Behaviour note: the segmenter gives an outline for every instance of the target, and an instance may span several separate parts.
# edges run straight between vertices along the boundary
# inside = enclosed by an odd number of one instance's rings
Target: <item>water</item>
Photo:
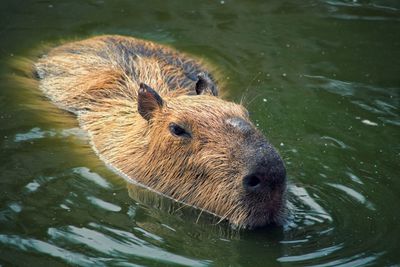
[[[400,3],[394,0],[336,1],[184,1],[44,1],[2,0],[0,12],[0,266],[93,266],[337,266],[398,266],[400,262],[399,250],[400,230],[400,163]],[[208,60],[220,69],[220,76],[225,83],[227,98],[245,103],[253,119],[280,151],[286,162],[290,181],[289,203],[292,213],[286,227],[238,232],[208,215],[191,208],[178,205],[165,198],[134,185],[129,185],[105,167],[92,151],[85,136],[72,116],[57,109],[43,99],[33,83],[16,81],[20,75],[12,65],[22,64],[18,57],[31,57],[41,46],[63,40],[78,39],[105,33],[131,35],[167,44]]]

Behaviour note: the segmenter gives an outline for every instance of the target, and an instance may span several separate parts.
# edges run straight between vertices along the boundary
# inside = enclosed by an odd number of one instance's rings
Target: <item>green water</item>
[[[0,12],[0,266],[268,266],[399,266],[400,262],[400,23],[400,2],[395,0],[335,1],[322,0],[298,1],[110,1],[105,0],[45,1],[1,0]],[[292,212],[288,224],[281,228],[270,228],[249,232],[236,232],[224,223],[216,224],[214,218],[190,208],[179,206],[160,196],[127,183],[104,166],[91,149],[73,117],[49,104],[38,92],[35,84],[15,82],[20,75],[13,66],[17,58],[32,56],[39,46],[65,39],[80,39],[104,33],[131,35],[170,45],[178,49],[206,59],[219,68],[229,99],[239,101],[243,98],[252,118],[281,153],[286,163],[290,182],[289,205]]]

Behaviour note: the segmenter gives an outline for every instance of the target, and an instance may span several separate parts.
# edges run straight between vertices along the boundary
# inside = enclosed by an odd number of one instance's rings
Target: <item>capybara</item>
[[[240,228],[254,228],[273,223],[282,225],[286,208],[286,171],[281,157],[250,120],[247,110],[241,105],[218,98],[217,82],[201,63],[169,47],[130,37],[116,36],[102,36],[65,44],[51,50],[34,64],[35,76],[39,79],[40,88],[48,98],[61,108],[76,114],[81,127],[87,131],[93,148],[102,160],[123,176],[173,199],[193,206],[227,220],[233,225]]]

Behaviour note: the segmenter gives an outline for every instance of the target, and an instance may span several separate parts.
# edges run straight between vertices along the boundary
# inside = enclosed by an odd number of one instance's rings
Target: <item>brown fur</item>
[[[203,65],[167,47],[138,39],[118,36],[101,36],[82,41],[65,44],[52,50],[35,64],[36,73],[40,81],[40,88],[50,99],[60,107],[76,114],[82,128],[88,132],[93,146],[102,160],[128,177],[174,199],[200,208],[227,219],[235,225],[252,227],[280,221],[284,205],[284,186],[272,192],[249,197],[243,189],[242,178],[251,171],[249,161],[256,148],[251,144],[263,138],[250,122],[246,111],[242,106],[211,95],[195,95],[196,73],[206,72]],[[144,83],[155,89],[165,102],[164,107],[157,108],[149,122],[138,113],[138,93],[139,83]],[[228,118],[240,118],[251,124],[251,137],[226,123]],[[191,133],[192,138],[180,138],[171,134],[168,127],[171,122],[178,123]]]

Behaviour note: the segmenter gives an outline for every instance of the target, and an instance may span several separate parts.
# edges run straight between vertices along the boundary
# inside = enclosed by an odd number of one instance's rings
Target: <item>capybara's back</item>
[[[195,85],[198,79],[197,75],[201,73],[207,81],[212,82],[199,63],[167,47],[137,39],[118,36],[102,36],[82,41],[65,44],[52,50],[35,64],[37,77],[41,80],[40,88],[49,97],[60,106],[73,112],[87,109],[87,101],[97,101],[103,98],[128,97],[134,97],[140,83],[144,83],[151,87],[156,88],[161,95],[166,95],[173,91],[178,91],[182,94],[195,94]]]
[[[272,223],[282,223],[285,207],[286,174],[282,160],[275,150],[249,120],[247,110],[240,105],[220,99],[216,83],[202,64],[170,48],[140,39],[118,36],[101,36],[81,41],[69,43],[53,49],[35,63],[35,73],[40,82],[40,89],[58,106],[76,114],[82,128],[88,131],[93,147],[103,161],[124,176],[174,199],[194,206],[228,220],[235,226],[252,228]]]

